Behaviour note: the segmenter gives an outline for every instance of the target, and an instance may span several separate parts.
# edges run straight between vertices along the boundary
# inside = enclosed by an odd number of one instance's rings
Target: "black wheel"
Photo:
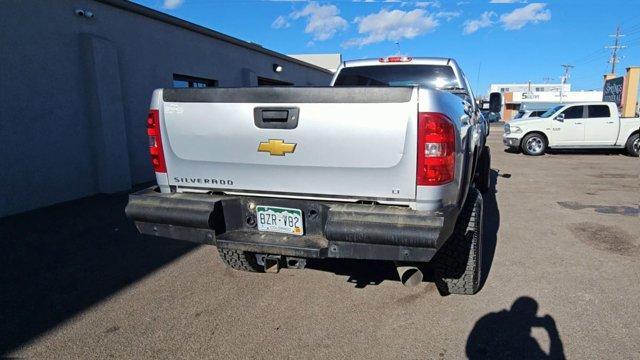
[[[543,155],[547,148],[547,141],[546,137],[539,133],[532,133],[525,136],[522,141],[521,146],[523,152],[528,155],[535,156]]]
[[[491,160],[491,156],[489,147],[485,146],[482,154],[479,160],[477,168],[476,177],[475,181],[476,187],[482,193],[486,193],[490,189],[491,183],[490,174]]]
[[[638,157],[640,153],[640,134],[637,133],[629,137],[626,144],[626,149],[629,155],[634,157]]]
[[[226,265],[236,270],[246,271],[251,272],[262,272],[263,268],[257,263],[257,259],[253,253],[235,250],[226,249],[222,249],[218,248],[218,251],[221,258]]]
[[[473,295],[479,290],[481,280],[482,258],[482,229],[483,201],[482,196],[477,189],[471,188],[468,199],[458,219],[453,235],[445,243],[435,256],[433,267],[437,286],[442,294],[452,294]]]

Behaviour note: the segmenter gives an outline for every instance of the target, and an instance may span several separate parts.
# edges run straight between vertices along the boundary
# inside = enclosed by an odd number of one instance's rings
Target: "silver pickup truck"
[[[396,263],[401,281],[407,286],[422,282],[421,264],[431,263],[442,293],[472,294],[479,291],[482,231],[482,195],[489,187],[490,157],[479,109],[463,72],[453,59],[392,57],[342,63],[329,87],[212,88],[202,89],[155,89],[147,122],[151,158],[158,185],[131,195],[125,211],[141,233],[217,246],[223,262],[238,270],[276,272],[282,267],[303,268],[309,258],[342,258],[390,260]],[[491,104],[499,110],[499,98]]]

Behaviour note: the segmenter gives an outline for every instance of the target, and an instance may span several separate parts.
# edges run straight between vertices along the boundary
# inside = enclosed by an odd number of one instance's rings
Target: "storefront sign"
[[[615,102],[618,106],[622,106],[621,105],[623,90],[624,77],[619,77],[607,80],[606,79],[603,91],[603,101],[611,102]]]

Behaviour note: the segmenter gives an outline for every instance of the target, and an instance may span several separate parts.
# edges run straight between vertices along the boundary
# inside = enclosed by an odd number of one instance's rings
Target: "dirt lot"
[[[613,153],[558,153],[536,158],[503,152],[500,127],[493,127],[491,141],[496,192],[486,197],[485,250],[485,284],[478,296],[441,296],[430,281],[412,289],[400,286],[392,264],[384,262],[331,261],[311,264],[311,270],[284,270],[278,275],[241,273],[224,268],[214,248],[168,240],[140,237],[122,215],[127,195],[93,197],[0,220],[0,355],[38,358],[141,357],[185,358],[384,358],[459,359],[468,355],[475,358],[536,358],[543,352],[570,358],[640,358],[640,268],[639,159]]]

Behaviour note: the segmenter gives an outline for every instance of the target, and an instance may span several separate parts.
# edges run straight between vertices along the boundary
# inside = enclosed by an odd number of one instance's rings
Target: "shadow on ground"
[[[546,150],[546,155],[599,155],[622,156],[628,156],[624,149],[552,149],[550,148]],[[523,154],[520,148],[505,148],[504,152],[515,154],[521,154],[524,156],[528,156]]]
[[[0,219],[0,357],[130,284],[190,251],[197,246],[186,242],[139,236],[134,227],[124,216],[127,194],[96,196]]]
[[[482,265],[480,289],[484,286],[491,270],[497,244],[497,236],[500,225],[500,213],[497,201],[496,194],[498,193],[497,186],[499,179],[507,179],[511,178],[511,174],[499,174],[499,170],[491,169],[490,173],[491,179],[491,188],[483,196],[484,215],[483,224],[483,238]]]
[[[363,288],[370,285],[378,285],[384,281],[394,281],[399,283],[399,278],[394,265],[392,261],[374,261],[343,259],[332,259],[316,260],[310,259],[307,268],[334,273],[341,276],[348,276],[347,281],[354,284],[356,288]],[[498,171],[491,169],[491,189],[483,194],[484,208],[484,222],[483,253],[481,277],[481,289],[484,284],[490,272],[495,252],[500,221],[500,215],[496,199],[496,186],[499,178],[511,178],[510,174],[499,175]],[[428,266],[423,266],[424,282],[435,282],[432,269]]]
[[[468,338],[466,346],[466,354],[469,359],[565,359],[562,341],[554,319],[551,315],[538,316],[538,303],[531,297],[521,297],[516,299],[510,309],[504,309],[500,311],[486,314],[477,321]],[[540,328],[544,330],[549,340],[549,350],[544,349],[532,335],[533,328]]]
[[[548,149],[547,153],[551,155],[560,155],[564,154],[581,155],[600,155],[623,156],[628,156],[625,150],[621,149]]]

